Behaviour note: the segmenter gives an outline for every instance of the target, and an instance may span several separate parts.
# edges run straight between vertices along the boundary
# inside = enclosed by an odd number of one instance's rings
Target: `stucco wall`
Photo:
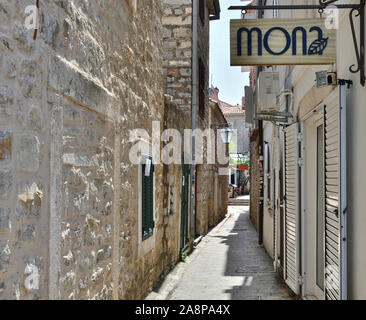
[[[281,79],[286,80],[286,87],[294,86],[295,102],[295,110],[301,118],[322,102],[333,88],[317,89],[314,85],[316,71],[324,70],[337,71],[338,79],[349,79],[353,81],[353,85],[347,91],[347,186],[348,200],[347,217],[348,253],[347,257],[348,263],[348,299],[365,299],[366,279],[364,272],[366,265],[366,256],[363,249],[366,238],[365,234],[366,222],[363,203],[366,175],[363,160],[366,156],[366,146],[363,140],[366,134],[364,122],[366,118],[365,104],[366,94],[365,88],[360,85],[359,73],[353,74],[349,71],[349,67],[356,62],[353,41],[350,35],[350,26],[348,18],[349,10],[340,10],[340,27],[337,33],[337,64],[333,66],[297,66],[290,72],[284,67],[277,68],[281,74]],[[309,11],[305,14],[300,9],[295,12],[283,11],[281,17],[291,17],[296,18],[317,16],[316,11]],[[359,38],[359,19],[355,18],[355,30]],[[349,1],[354,4],[358,1]]]
[[[260,167],[259,144],[259,139],[258,130],[255,130],[252,134],[250,141],[250,187],[251,185],[250,194],[250,216],[251,220],[257,231],[259,230],[259,223],[260,201]]]
[[[366,277],[364,271],[366,267],[366,256],[364,248],[366,241],[365,228],[366,230],[365,205],[364,200],[365,196],[366,178],[366,172],[364,162],[366,155],[366,145],[364,139],[366,135],[366,128],[365,124],[366,114],[365,104],[366,98],[366,89],[360,85],[359,74],[351,74],[348,67],[356,62],[353,50],[353,43],[352,39],[349,35],[349,27],[348,16],[346,13],[342,18],[340,29],[337,36],[337,67],[338,77],[342,79],[352,79],[353,85],[347,92],[347,104],[348,108],[347,115],[347,183],[348,205],[348,232],[348,293],[350,299],[366,299]],[[359,19],[355,18],[355,29],[359,31]],[[346,48],[352,48],[352,55],[351,49],[347,50]]]

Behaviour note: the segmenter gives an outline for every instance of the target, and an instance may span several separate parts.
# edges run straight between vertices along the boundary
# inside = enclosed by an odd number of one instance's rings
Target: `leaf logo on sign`
[[[317,54],[322,55],[328,44],[328,42],[329,38],[321,38],[323,39],[318,39],[311,43],[308,52],[309,55],[313,55]]]

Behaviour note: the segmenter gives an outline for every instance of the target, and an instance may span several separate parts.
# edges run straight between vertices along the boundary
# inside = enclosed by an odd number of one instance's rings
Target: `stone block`
[[[64,110],[63,114],[64,118],[64,121],[68,121],[72,122],[81,123],[82,120],[81,111],[75,108],[71,107],[65,107]]]
[[[19,49],[26,51],[32,51],[34,48],[35,41],[33,39],[33,32],[30,31],[26,29],[23,23],[19,21],[16,21],[14,25],[12,30],[14,39],[17,40],[17,45]]]
[[[39,217],[40,215],[43,197],[43,189],[41,185],[34,183],[30,185],[27,183],[22,184],[18,185],[18,197],[16,207],[16,216],[20,218],[27,216]]]
[[[74,166],[69,172],[67,180],[68,185],[70,188],[82,190],[86,190],[88,183],[86,176],[82,173],[81,169],[76,169]]]
[[[0,36],[0,52],[3,51],[8,51],[8,50],[12,52],[14,51],[14,46],[12,42],[9,38],[2,36]]]
[[[168,25],[175,25],[179,26],[186,25],[190,25],[192,22],[192,20],[190,16],[185,17],[185,18],[181,16],[171,16],[167,17],[163,17],[162,21],[163,25],[167,26]]]
[[[11,3],[7,1],[1,1],[0,4],[0,20],[4,26],[7,25],[8,25],[12,22],[8,21],[10,20],[11,7]]]
[[[45,42],[51,46],[52,48],[56,49],[56,39],[60,29],[57,20],[50,14],[45,14],[41,13],[40,16],[40,27],[41,25],[40,31],[40,35],[44,38]]]
[[[103,268],[98,267],[93,273],[91,277],[91,281],[95,283],[95,284],[103,282],[102,281],[104,276],[104,272]]]
[[[19,85],[20,83],[22,93],[25,98],[41,98],[41,90],[39,82],[39,75],[37,63],[35,60],[24,60],[21,65],[19,79]]]
[[[84,244],[88,246],[100,245],[102,241],[101,241],[102,236],[100,233],[101,221],[88,214],[85,219],[84,228],[83,227]]]
[[[0,272],[5,272],[8,270],[10,258],[11,251],[8,245],[2,245],[4,246],[0,246]]]
[[[41,145],[39,140],[37,136],[22,135],[19,140],[17,150],[17,170],[24,172],[36,173],[39,169],[41,158]]]
[[[21,229],[17,230],[17,240],[20,242],[30,242],[34,241],[35,237],[36,237],[36,233],[34,225],[26,225],[25,227],[24,225]]]
[[[89,193],[86,189],[82,191],[73,191],[70,196],[71,208],[71,214],[81,215],[86,213],[88,211],[89,207]]]
[[[1,112],[9,116],[12,114],[12,111],[14,96],[13,92],[9,87],[0,85],[0,112]]]
[[[180,70],[179,71],[181,76],[186,76],[190,77],[192,72],[193,71],[189,68],[180,68]]]
[[[73,153],[69,154],[64,154],[63,157],[63,164],[66,166],[85,167],[92,167],[93,165],[93,163],[89,160],[87,156],[78,155]]]
[[[2,294],[6,289],[6,287],[5,282],[0,282],[0,294]]]
[[[9,194],[10,193],[13,182],[13,176],[11,172],[9,171],[0,171],[0,199],[7,199]]]
[[[106,88],[102,87],[99,82],[92,78],[84,72],[80,70],[78,66],[73,64],[58,56],[54,56],[50,55],[49,64],[48,82],[51,87],[59,91],[66,96],[68,96],[95,111],[101,114],[107,115],[113,119],[117,116],[119,104],[114,95],[106,90]]]
[[[2,230],[9,229],[11,228],[10,217],[10,208],[6,208],[0,207],[0,231]]]
[[[167,73],[168,77],[169,76],[177,77],[178,75],[179,69],[177,68],[168,68]]]
[[[73,254],[71,250],[70,250],[67,255],[63,256],[63,262],[65,266],[71,266],[75,261],[74,255]]]
[[[4,61],[4,65],[3,67],[5,74],[8,79],[13,79],[16,77],[17,73],[16,67],[16,63],[15,59],[11,58],[9,55],[5,55]]]
[[[12,136],[11,132],[5,131],[0,131],[0,161],[9,160],[11,157],[12,140]]]
[[[110,246],[106,246],[99,250],[98,250],[96,258],[96,262],[98,263],[106,260],[110,258],[112,254],[112,247]]]
[[[94,262],[94,257],[90,254],[83,254],[80,261],[78,261],[80,271],[84,271],[91,270],[93,266]]]
[[[174,38],[189,38],[191,35],[191,30],[190,28],[180,27],[181,28],[176,28],[173,30]]]
[[[41,109],[38,105],[32,104],[31,105],[29,109],[28,118],[28,120],[29,126],[36,131],[41,132],[43,131],[44,127],[44,118]]]

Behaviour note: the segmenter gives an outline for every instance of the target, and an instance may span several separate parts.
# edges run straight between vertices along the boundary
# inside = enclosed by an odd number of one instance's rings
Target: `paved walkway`
[[[170,291],[168,299],[179,300],[254,300],[289,300],[294,298],[280,276],[273,271],[272,261],[264,249],[257,244],[258,236],[249,219],[248,207],[229,207],[229,215],[227,219],[208,234],[202,241],[187,262],[179,265],[180,270],[173,277],[177,283],[170,286]]]

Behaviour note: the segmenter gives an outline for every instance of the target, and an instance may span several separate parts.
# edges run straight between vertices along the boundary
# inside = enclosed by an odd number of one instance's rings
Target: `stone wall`
[[[34,31],[25,27],[26,7],[35,4],[33,0],[0,1],[0,269],[0,299],[141,299],[158,284],[179,258],[179,250],[181,186],[181,166],[156,164],[154,176],[155,189],[154,200],[155,234],[147,241],[141,241],[141,185],[139,178],[141,166],[130,163],[129,149],[136,142],[130,141],[130,130],[141,128],[151,134],[153,121],[160,121],[160,134],[166,125],[182,130],[191,126],[191,98],[192,4],[191,0],[171,1],[169,7],[160,0],[139,0],[135,9],[133,0],[112,0],[100,2],[79,0],[40,0],[39,27],[37,38],[33,40]],[[208,220],[207,205],[210,201],[212,181],[208,179],[209,170],[203,170],[201,179],[202,183],[201,196],[198,201],[198,213],[203,219],[203,232],[207,232]],[[208,86],[208,40],[209,24],[208,12],[205,26],[200,25],[199,53],[206,65]],[[176,107],[165,106],[163,93],[171,93]],[[209,121],[207,115],[198,122],[198,128],[207,128]],[[225,212],[224,204],[220,211]]]
[[[163,0],[163,16],[162,21],[163,25],[164,47],[164,60],[165,90],[166,94],[172,96],[175,104],[187,111],[191,111],[192,99],[192,0]]]
[[[164,238],[164,242],[166,242],[167,250],[166,264],[168,265],[176,262],[181,248],[180,249],[181,226],[182,181],[182,164],[176,164],[174,165],[164,165],[165,192],[164,203],[164,214],[166,218],[166,238]],[[173,103],[172,99],[166,101],[165,118],[165,128],[173,128],[179,131],[182,138],[184,137],[184,130],[191,126],[191,118],[189,113]],[[189,244],[193,244],[193,239],[190,234]],[[188,227],[190,223],[190,209],[188,215]],[[183,160],[184,154],[182,149],[182,160]],[[183,149],[183,140],[182,142],[182,147]],[[190,198],[190,191],[188,195]]]
[[[196,192],[197,210],[196,214],[197,216],[196,234],[203,235],[207,234],[209,227],[208,219],[210,210],[212,210],[212,206],[210,205],[213,201],[213,190],[212,179],[210,176],[210,165],[207,164],[205,156],[207,155],[207,150],[204,144],[204,164],[197,167],[197,188]],[[199,16],[198,19],[198,59],[201,59],[204,65],[206,73],[205,78],[205,86],[206,90],[205,103],[205,113],[203,117],[199,114],[197,116],[197,128],[204,130],[210,127],[209,119],[210,115],[209,110],[209,98],[208,94],[209,82],[209,39],[210,23],[209,18],[208,9],[206,6],[205,19],[203,24]]]
[[[192,0],[164,0],[163,20],[164,40],[164,73],[166,76],[165,89],[167,94],[173,97],[173,103],[187,113],[187,115],[191,115],[192,99],[192,64],[192,15],[193,5]],[[196,172],[197,186],[195,191],[196,223],[196,234],[205,235],[208,230],[208,219],[211,203],[213,202],[212,181],[210,174],[210,167],[206,164],[196,166]],[[208,97],[209,79],[209,35],[210,25],[208,8],[206,6],[205,11],[205,19],[204,24],[198,17],[198,59],[201,59],[204,64],[206,72],[206,84],[207,92],[205,104],[205,114],[202,118],[197,112],[197,128],[206,129],[209,127],[209,101]],[[187,124],[187,128],[191,128],[191,124]]]
[[[40,27],[36,41],[32,40],[34,31],[24,27],[26,5],[34,5],[34,0],[1,1],[0,49],[0,299],[79,299],[142,298],[158,281],[164,269],[159,261],[161,246],[139,255],[138,224],[138,200],[139,186],[136,182],[138,166],[131,165],[128,158],[129,129],[144,128],[151,132],[151,120],[162,120],[164,107],[163,97],[161,1],[139,1],[136,12],[128,1],[112,0],[101,3],[74,0],[40,1]],[[162,204],[164,192],[161,187],[156,189],[156,244],[163,234]],[[163,181],[162,168],[157,165],[155,177],[157,186],[161,186]]]

